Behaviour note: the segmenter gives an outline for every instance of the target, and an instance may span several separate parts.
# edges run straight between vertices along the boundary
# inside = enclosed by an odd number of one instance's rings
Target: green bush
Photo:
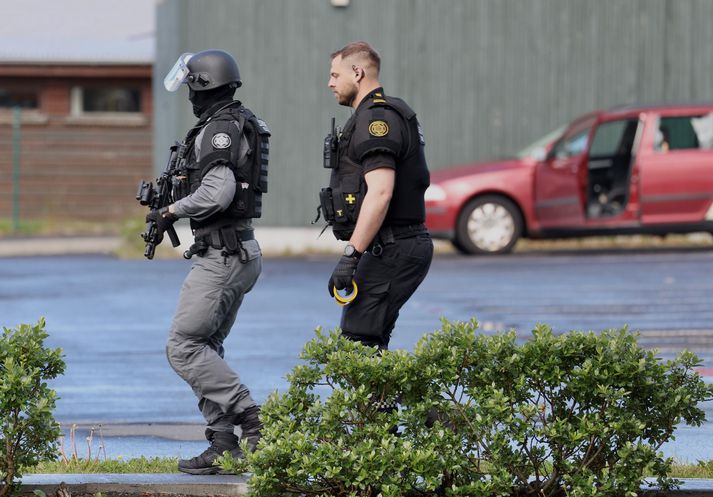
[[[8,496],[15,489],[15,479],[21,477],[20,468],[32,466],[43,460],[57,457],[56,442],[60,434],[59,426],[55,421],[52,414],[56,399],[56,393],[47,386],[46,380],[55,378],[63,373],[65,368],[61,349],[46,349],[43,342],[47,336],[44,319],[40,319],[35,326],[23,324],[14,329],[4,328],[0,339],[0,483],[0,497]]]
[[[636,338],[625,329],[598,334],[574,332],[556,336],[545,326],[537,326],[529,340],[519,344],[514,332],[491,336],[475,334],[477,323],[444,323],[442,329],[421,339],[412,354],[402,351],[381,352],[341,338],[336,332],[326,335],[319,331],[300,356],[306,361],[291,372],[287,392],[272,394],[261,410],[265,427],[259,449],[243,463],[222,459],[224,469],[252,472],[251,494],[260,497],[294,495],[355,496],[413,496],[436,495],[469,496],[626,496],[638,492],[645,474],[654,475],[660,487],[671,488],[676,482],[667,476],[671,463],[658,451],[680,422],[698,426],[705,418],[697,403],[713,396],[713,387],[705,385],[694,369],[700,361],[687,351],[667,363],[639,347]],[[401,408],[393,412],[379,407],[397,399]]]

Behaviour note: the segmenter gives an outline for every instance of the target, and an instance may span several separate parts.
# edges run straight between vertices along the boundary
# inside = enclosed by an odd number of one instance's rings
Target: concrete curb
[[[57,491],[62,483],[72,495],[104,493],[134,493],[138,494],[157,493],[191,496],[217,496],[240,497],[247,496],[249,475],[210,475],[198,476],[170,473],[172,474],[34,474],[23,476],[20,491],[21,495],[31,495],[34,490],[42,490],[47,496],[58,495]],[[674,497],[713,497],[713,479],[685,479],[678,490],[665,493],[658,492],[654,489],[645,489],[655,495],[662,495]]]
[[[0,257],[43,256],[68,255],[91,254],[111,254],[120,247],[122,242],[119,237],[103,236],[92,237],[88,236],[80,237],[30,237],[4,238],[0,239]]]
[[[36,237],[0,237],[0,257],[50,256],[69,255],[114,254],[126,242],[117,236],[64,236],[50,237],[38,236]],[[258,227],[254,231],[264,256],[293,256],[318,254],[341,255],[345,243],[336,240],[329,230],[320,236],[321,228]],[[178,259],[189,248],[193,241],[191,230],[186,223],[181,222],[175,226],[181,245],[173,250],[166,241],[160,246],[170,254],[172,249]],[[454,252],[449,242],[441,240],[434,240],[436,252]]]
[[[242,475],[201,475],[175,474],[34,474],[23,476],[19,492],[23,495],[31,495],[34,490],[41,490],[48,496],[61,495],[57,491],[62,484],[72,495],[84,494],[109,493],[132,493],[137,494],[156,493],[191,496],[216,496],[241,497],[248,494],[247,477]]]

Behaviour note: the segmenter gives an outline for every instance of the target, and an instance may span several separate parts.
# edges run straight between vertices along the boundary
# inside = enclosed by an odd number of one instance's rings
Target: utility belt
[[[429,233],[424,223],[401,226],[382,226],[368,249],[371,254],[377,257],[381,256],[384,247],[393,243],[397,240],[415,237],[424,234]]]
[[[187,251],[183,253],[184,258],[189,259],[194,255],[203,256],[208,248],[222,249],[221,255],[225,258],[232,255],[237,255],[240,262],[244,264],[248,261],[248,254],[241,242],[243,242],[255,239],[253,229],[238,231],[232,226],[222,228],[210,230],[205,230],[197,229],[195,232],[195,241]]]

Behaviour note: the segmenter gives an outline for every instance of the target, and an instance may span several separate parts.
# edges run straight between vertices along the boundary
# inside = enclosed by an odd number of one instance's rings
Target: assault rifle
[[[166,167],[162,174],[156,179],[156,187],[152,182],[140,181],[136,197],[141,205],[148,206],[151,211],[157,210],[172,204],[172,195],[173,177],[178,175],[178,169],[185,153],[185,144],[177,142],[170,148],[169,160]],[[144,256],[149,259],[154,258],[155,248],[160,243],[157,223],[152,220],[148,220],[145,231],[140,235],[145,242]],[[166,230],[173,247],[178,247],[181,243],[173,226]]]

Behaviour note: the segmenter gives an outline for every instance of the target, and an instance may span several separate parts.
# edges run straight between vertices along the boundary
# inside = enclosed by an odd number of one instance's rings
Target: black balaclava
[[[193,112],[196,117],[199,117],[214,104],[221,102],[226,102],[232,100],[235,92],[235,88],[232,85],[228,84],[210,90],[198,91],[189,88],[189,99],[193,107]]]

